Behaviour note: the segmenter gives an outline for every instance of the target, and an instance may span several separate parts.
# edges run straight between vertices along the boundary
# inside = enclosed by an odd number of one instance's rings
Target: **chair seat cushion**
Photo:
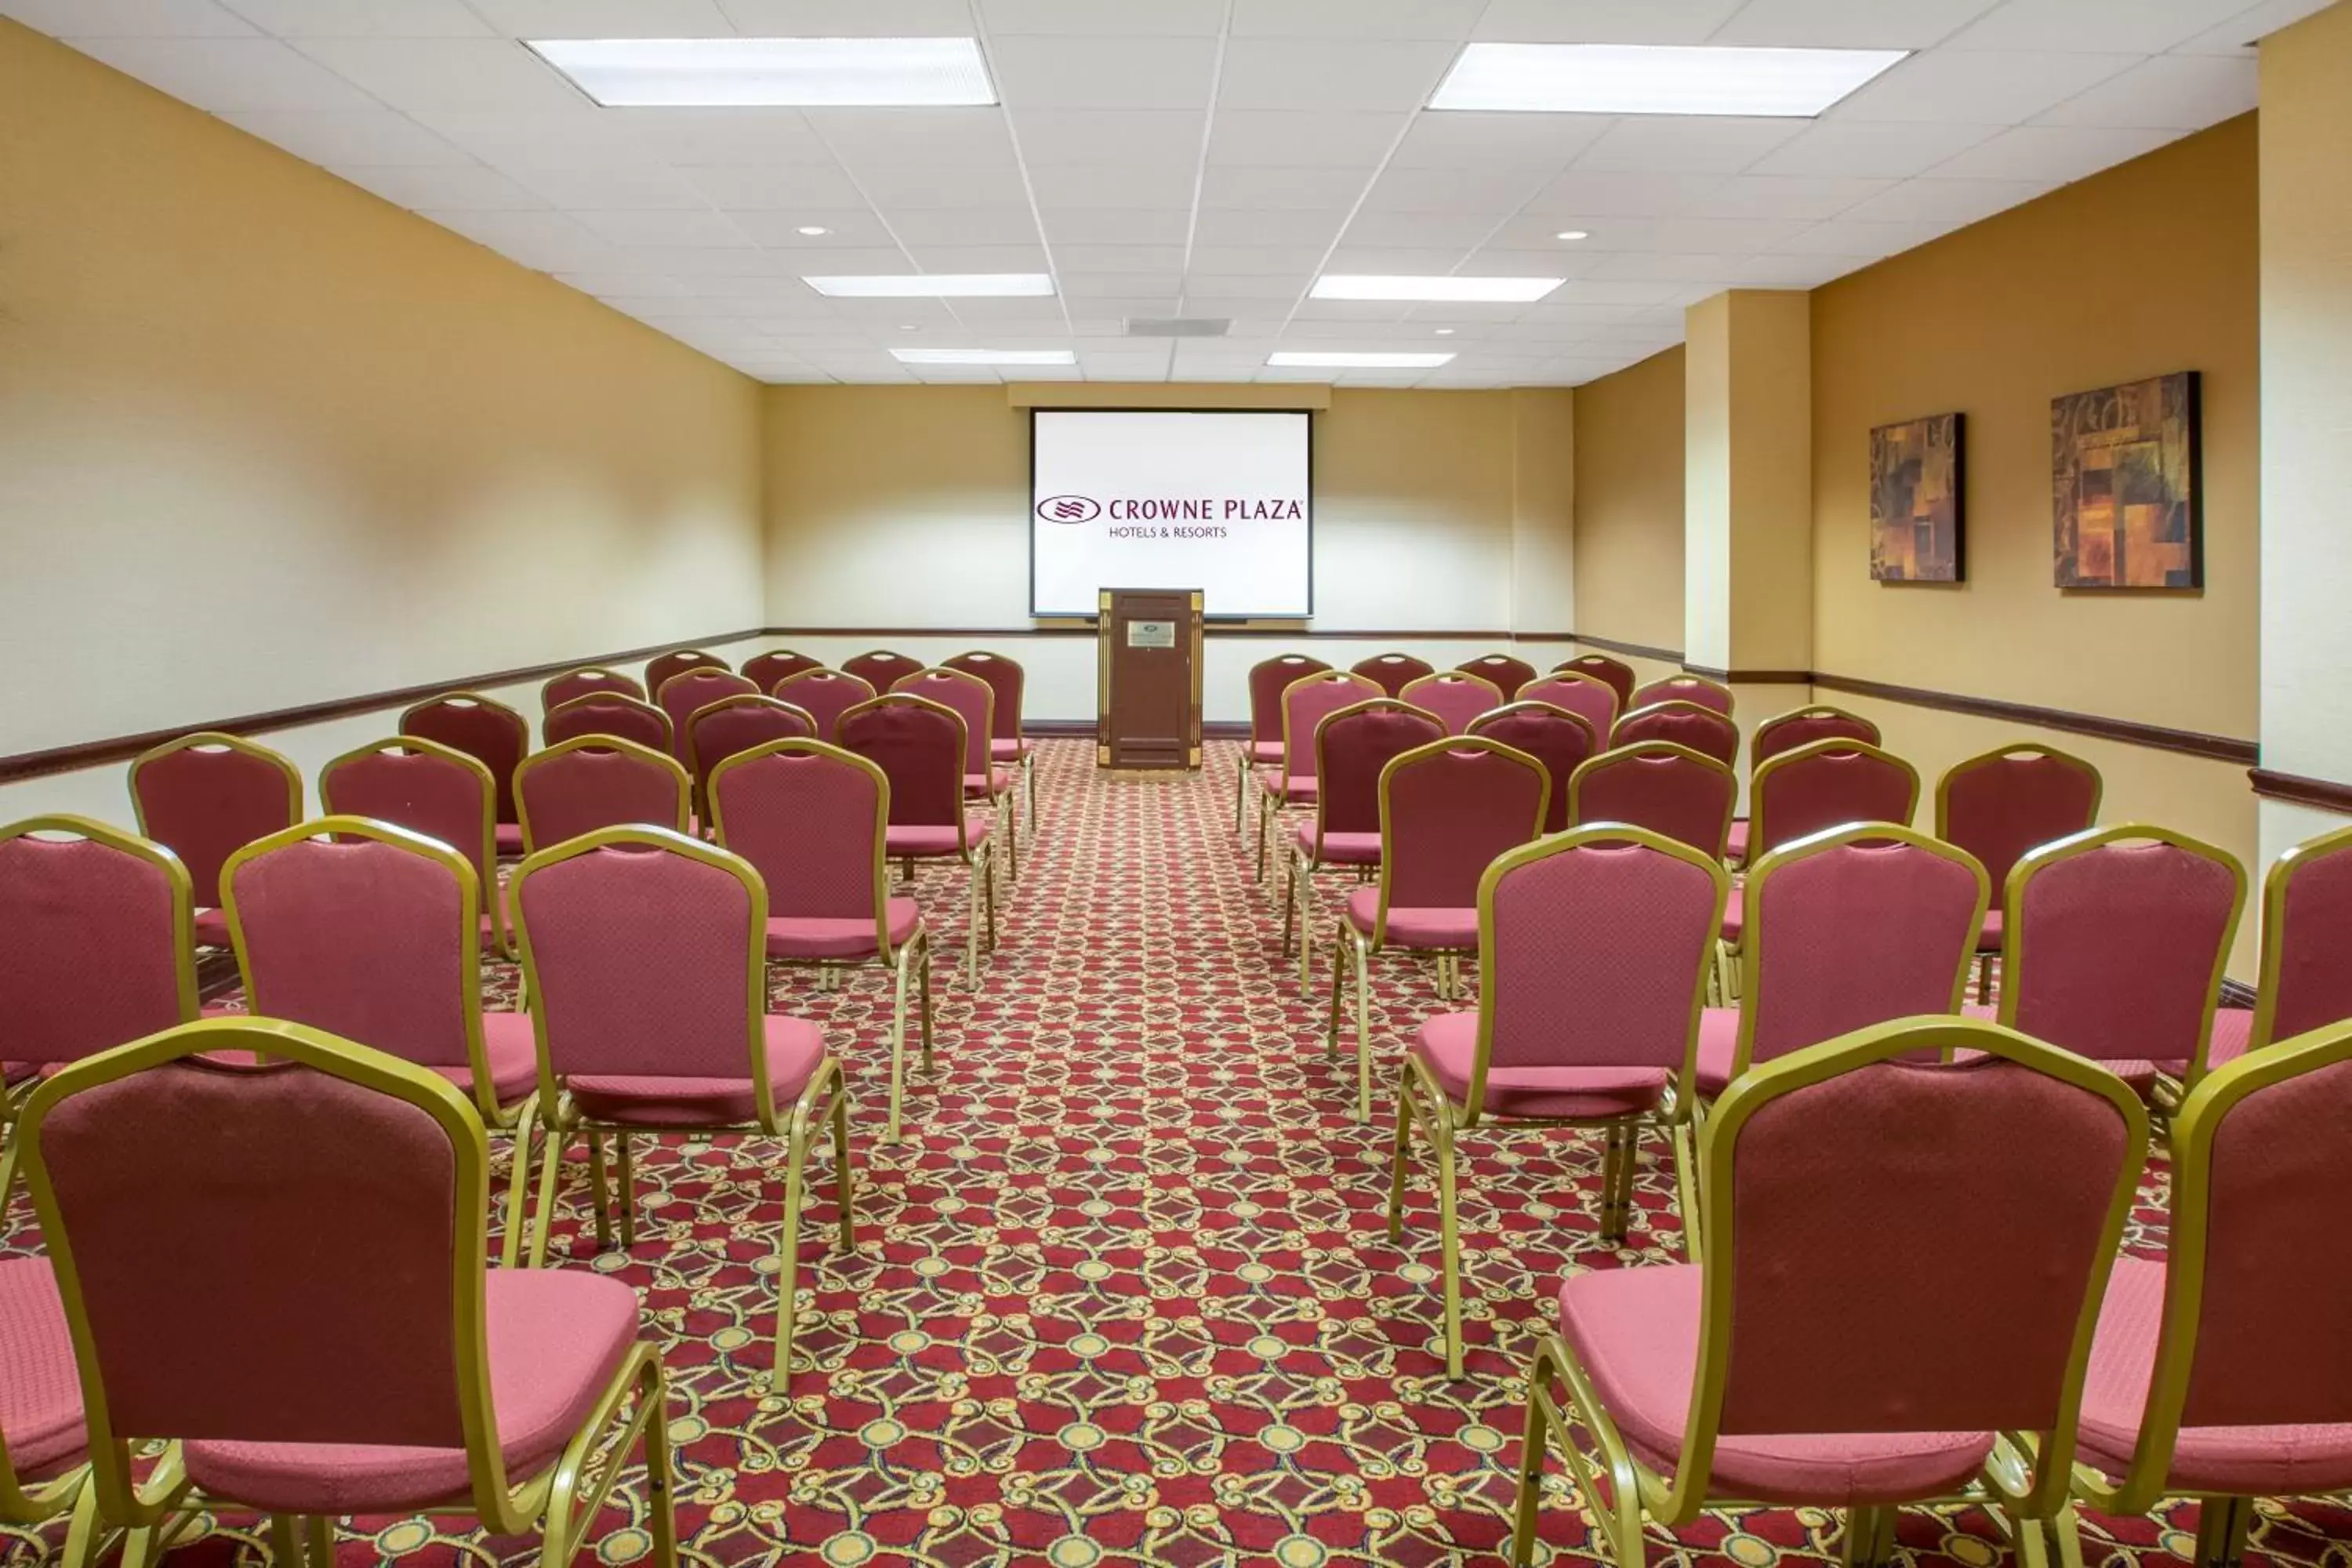
[[[1727,840],[1727,856],[1730,860],[1742,861],[1746,858],[1749,834],[1749,819],[1737,816],[1731,823]]]
[[[1739,942],[1743,928],[1744,905],[1743,888],[1736,886],[1729,889],[1720,931],[1722,941],[1736,946]]]
[[[2250,1008],[2221,1007],[2216,1010],[2209,1046],[2208,1067],[2218,1067],[2244,1055],[2247,1051],[2251,1037],[2253,1014]]]
[[[1657,1107],[1671,1076],[1662,1068],[1569,1066],[1519,1067],[1491,1066],[1486,1077],[1484,1112],[1490,1115],[1542,1120],[1595,1120],[1639,1113]],[[1443,1090],[1456,1103],[1466,1103],[1475,1057],[1479,1016],[1475,1011],[1436,1015],[1423,1024],[1410,1049],[1429,1067]]]
[[[1034,752],[1034,743],[1027,739],[1011,738],[992,738],[991,743],[992,758],[1000,761],[1016,762],[1025,759]]]
[[[1381,835],[1376,832],[1324,833],[1319,858],[1322,863],[1342,865],[1378,865],[1381,858]],[[1295,840],[1300,851],[1311,858],[1317,856],[1315,826],[1310,823],[1302,823],[1295,831]]]
[[[2097,1065],[2118,1077],[2145,1098],[2152,1091],[2160,1072],[2178,1078],[2186,1074],[2187,1063],[2161,1064],[2143,1059],[2098,1059]],[[1998,1022],[2000,1010],[1997,1005],[1963,1003],[1960,1016],[1970,1019]],[[1983,1053],[1973,1049],[1963,1048],[1954,1053],[1954,1061],[1969,1061],[1979,1058]]]
[[[1312,804],[1317,798],[1317,779],[1312,775],[1296,775],[1267,782],[1267,789],[1282,803],[1291,805]]]
[[[619,1279],[579,1270],[491,1269],[486,1278],[486,1339],[498,1436],[510,1484],[520,1483],[554,1462],[608,1386],[638,1335],[635,1291]],[[471,1502],[465,1449],[369,1445],[198,1441],[184,1446],[188,1474],[205,1493],[260,1510],[329,1515],[412,1511],[430,1506]]]
[[[1280,740],[1250,742],[1247,760],[1252,766],[1277,766],[1283,759],[1284,746]]]
[[[1591,1378],[1597,1395],[1638,1458],[1655,1471],[1671,1476],[1677,1463],[1692,1398],[1699,1334],[1701,1268],[1686,1264],[1598,1270],[1567,1279],[1559,1294],[1560,1331]],[[1912,1500],[1952,1493],[1979,1473],[1992,1446],[1993,1434],[1937,1432],[1766,1436],[1721,1434],[1717,1439],[1707,1496],[1763,1502],[1834,1507]]]
[[[2004,930],[2004,912],[1997,899],[1987,910],[1980,931],[1978,946],[1979,953],[1999,953],[2003,946]]]
[[[193,939],[194,945],[226,948],[232,944],[227,916],[226,909],[203,909],[194,911]]]
[[[1384,944],[1391,948],[1416,951],[1473,952],[1479,943],[1476,909],[1390,907]],[[1350,889],[1346,904],[1346,916],[1352,928],[1368,935],[1374,933],[1378,916],[1379,889],[1368,886]]]
[[[1696,1058],[1696,1089],[1700,1096],[1710,1099],[1722,1095],[1731,1079],[1740,1017],[1738,1008],[1707,1007],[1702,1010]]]
[[[877,953],[875,921],[819,917],[781,917],[769,919],[766,928],[766,950],[771,958],[805,960],[857,958]],[[888,941],[894,949],[911,939],[921,925],[921,915],[915,899],[891,897],[885,905]]]
[[[485,1012],[482,1018],[485,1045],[496,1101],[502,1108],[518,1102],[537,1088],[537,1047],[530,1015],[512,1012]],[[459,1087],[471,1092],[473,1086],[470,1068],[444,1066],[432,1068]]]
[[[29,1062],[0,1062],[0,1085],[12,1087],[40,1074],[40,1064]]]
[[[501,822],[495,825],[495,852],[501,857],[521,856],[526,850],[521,826],[519,823]]]
[[[963,847],[958,844],[956,828],[949,825],[890,826],[886,830],[886,853],[892,858],[936,858],[961,854]],[[965,827],[965,845],[976,851],[987,838],[991,826],[989,818],[977,813],[967,816]]]
[[[46,1479],[79,1463],[85,1457],[86,1440],[80,1385],[69,1330],[50,1261],[44,1258],[0,1258],[0,1437],[20,1480]]]
[[[575,1107],[592,1121],[648,1127],[725,1127],[757,1121],[757,1100],[752,1080],[648,1076],[572,1076],[567,1081]],[[767,1071],[773,1106],[783,1115],[808,1084],[825,1054],[824,1032],[819,1024],[795,1017],[770,1014],[764,1020]]]
[[[1009,768],[992,764],[987,774],[967,773],[964,780],[967,795],[984,797],[1005,793],[1013,788],[1013,775]]]
[[[2128,1467],[2137,1443],[2161,1329],[2167,1268],[2162,1262],[2118,1258],[2103,1301],[2083,1393],[2079,1457],[2118,1479]],[[2168,1490],[2291,1498],[2352,1488],[2352,1424],[2181,1427],[2168,1474]]]

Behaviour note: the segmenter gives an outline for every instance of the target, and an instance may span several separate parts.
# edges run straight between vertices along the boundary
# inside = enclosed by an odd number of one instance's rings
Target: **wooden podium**
[[[1100,593],[1098,627],[1097,765],[1112,769],[1188,770],[1202,766],[1202,593],[1197,590],[1104,590]]]

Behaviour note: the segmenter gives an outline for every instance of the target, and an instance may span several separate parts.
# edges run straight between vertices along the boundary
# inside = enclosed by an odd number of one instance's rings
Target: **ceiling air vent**
[[[1231,327],[1231,319],[1211,318],[1128,318],[1125,322],[1125,334],[1129,337],[1156,338],[1203,338],[1226,336]]]

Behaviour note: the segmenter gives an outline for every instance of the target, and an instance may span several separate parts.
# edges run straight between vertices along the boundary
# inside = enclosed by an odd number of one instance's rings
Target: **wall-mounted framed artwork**
[[[2060,588],[2190,589],[2202,588],[2200,374],[2184,372],[2054,398],[2052,406],[2054,584]]]
[[[1877,427],[1870,431],[1871,575],[1878,582],[1954,583],[1964,581],[1963,416],[1956,411]]]

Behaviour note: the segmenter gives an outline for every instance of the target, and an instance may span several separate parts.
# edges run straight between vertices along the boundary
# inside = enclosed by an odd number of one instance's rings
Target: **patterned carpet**
[[[1579,1132],[1478,1133],[1465,1142],[1467,1381],[1443,1378],[1433,1197],[1417,1182],[1402,1251],[1383,1239],[1386,1130],[1352,1121],[1352,1061],[1321,1051],[1321,1011],[1275,952],[1281,918],[1232,835],[1233,748],[1219,744],[1200,778],[1099,775],[1086,742],[1047,742],[1039,761],[1043,823],[977,997],[950,981],[961,934],[959,883],[935,873],[920,890],[939,938],[940,1070],[910,1084],[906,1144],[881,1144],[889,992],[877,971],[832,994],[782,976],[776,1005],[824,1020],[857,1088],[858,1246],[853,1258],[829,1252],[829,1162],[819,1161],[802,1270],[801,1367],[789,1399],[766,1394],[782,1151],[772,1143],[671,1138],[639,1158],[640,1227],[635,1250],[591,1255],[582,1169],[571,1170],[556,1261],[615,1273],[636,1288],[671,1368],[684,1555],[709,1564],[1427,1564],[1499,1561],[1514,1497],[1526,1346],[1562,1272],[1680,1258],[1670,1167],[1645,1146],[1632,1247],[1598,1245],[1599,1140]],[[1839,1521],[1824,1511],[1775,1510],[1712,1516],[1652,1550],[1762,1568],[1833,1555]],[[467,1535],[462,1519],[347,1525],[341,1562],[525,1563],[535,1543]],[[2327,1508],[2263,1508],[2253,1547],[2285,1563],[2339,1559],[2352,1521]],[[1900,1541],[1916,1560],[1985,1567],[2007,1550],[1988,1519],[1908,1512]],[[2093,1563],[2160,1563],[2187,1551],[2193,1510],[2166,1519],[2090,1522],[2084,1547]],[[1387,1050],[1435,1005],[1425,974],[1394,961],[1378,970],[1374,1026]],[[252,1520],[202,1520],[177,1563],[259,1563],[266,1554]],[[1553,1466],[1538,1561],[1591,1558],[1596,1545]],[[643,1555],[641,1472],[623,1478],[595,1549],[611,1563]],[[37,1560],[59,1536],[0,1531],[9,1563]],[[2135,1241],[2161,1243],[2161,1177],[2146,1193]],[[1954,1289],[2003,1289],[1989,1266],[1955,1259]],[[1375,1123],[1391,1114],[1391,1067],[1380,1078]],[[1318,937],[1344,889],[1329,878]],[[31,1242],[21,1204],[9,1248]]]

